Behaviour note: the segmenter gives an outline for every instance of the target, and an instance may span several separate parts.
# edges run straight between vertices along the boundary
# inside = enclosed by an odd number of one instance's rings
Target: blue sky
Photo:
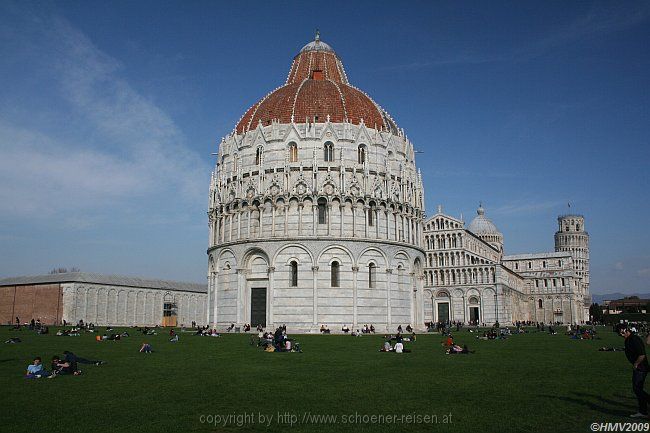
[[[480,200],[504,235],[507,253],[552,251],[557,215],[570,210],[584,214],[591,237],[592,293],[650,291],[649,176],[650,147],[650,4],[646,2],[332,2],[132,2],[121,1],[5,2],[0,5],[0,276],[46,273],[51,267],[75,266],[87,271],[205,282],[207,237],[207,187],[219,138],[229,133],[247,108],[285,80],[292,58],[319,27],[322,39],[333,46],[343,61],[351,82],[365,91],[390,112],[421,152],[416,161],[423,171],[429,215],[442,203],[446,212],[470,221]]]

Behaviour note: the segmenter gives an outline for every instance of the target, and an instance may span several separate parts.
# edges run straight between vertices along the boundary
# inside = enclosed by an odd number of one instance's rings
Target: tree
[[[54,268],[48,273],[51,274],[56,274],[72,272],[80,272],[80,269],[76,267],[71,267],[69,271],[67,268],[61,267],[57,267],[59,268]]]
[[[603,316],[602,308],[600,307],[598,303],[595,303],[590,306],[589,311],[590,316],[593,322],[602,322]]]

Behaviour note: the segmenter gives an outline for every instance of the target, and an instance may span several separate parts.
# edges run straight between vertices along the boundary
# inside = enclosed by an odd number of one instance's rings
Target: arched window
[[[362,144],[358,146],[358,163],[360,164],[364,164],[366,160],[366,146]]]
[[[318,224],[326,224],[327,222],[327,216],[326,199],[322,198],[319,198],[317,204],[318,202]]]
[[[290,262],[290,283],[291,287],[297,287],[298,285],[298,264],[295,260]]]
[[[368,286],[369,288],[373,288],[375,287],[376,279],[376,267],[374,263],[370,263],[368,266]]]
[[[374,209],[375,208],[371,207],[367,210],[368,220],[368,224],[370,227],[374,226],[374,219],[373,217],[374,213]]]
[[[576,224],[576,231],[580,231],[580,224]]]
[[[541,308],[539,309],[543,308],[543,304],[542,299],[539,299],[538,302],[538,308]]]
[[[298,160],[298,148],[296,143],[295,142],[291,142],[288,147],[289,155],[289,162],[297,162]]]
[[[256,151],[255,163],[256,165],[260,165],[261,164],[263,148],[260,146],[259,146]]]
[[[331,287],[339,287],[339,267],[340,269],[339,262],[335,261],[331,263]]]
[[[334,161],[334,146],[332,142],[326,142],[324,146],[324,161],[326,162],[330,162]]]

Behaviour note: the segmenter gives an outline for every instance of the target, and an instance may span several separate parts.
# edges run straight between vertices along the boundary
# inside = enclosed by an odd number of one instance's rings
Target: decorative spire
[[[316,29],[315,37],[315,41],[318,42],[320,41],[320,34],[319,29]]]
[[[477,210],[477,215],[481,215],[480,216],[484,215],[485,212],[483,207],[482,206],[482,201],[480,201],[479,204],[479,208]]]

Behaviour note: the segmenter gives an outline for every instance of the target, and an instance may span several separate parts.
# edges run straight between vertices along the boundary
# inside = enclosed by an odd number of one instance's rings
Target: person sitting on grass
[[[52,374],[50,378],[56,375],[80,375],[81,371],[77,369],[76,362],[61,361],[60,357],[56,354],[52,359],[51,370],[52,368]]]
[[[375,329],[374,325],[371,324],[370,327],[370,333],[374,334],[375,333]]]
[[[350,330],[348,326],[344,324],[342,328],[341,327],[342,332],[346,333],[345,334],[349,333]]]
[[[27,367],[27,371],[25,377],[30,379],[35,378],[47,377],[51,374],[44,370],[41,359],[40,357],[35,357],[33,363]]]
[[[450,334],[449,334],[446,339],[444,343],[442,344],[447,348],[448,348],[452,347],[454,343],[453,338],[454,337]]]
[[[381,349],[380,347],[380,352],[389,352],[393,351],[393,349],[390,343],[390,341],[386,340],[388,341],[385,341],[382,347]]]
[[[170,339],[170,343],[171,342],[175,343],[179,341],[179,337],[178,334],[174,334],[174,336]]]
[[[226,328],[227,332],[231,332],[233,329],[234,331],[235,325],[236,324],[232,323],[231,324],[227,329]]]
[[[143,343],[139,351],[141,353],[151,353],[153,352],[152,347],[149,343],[143,342]]]

